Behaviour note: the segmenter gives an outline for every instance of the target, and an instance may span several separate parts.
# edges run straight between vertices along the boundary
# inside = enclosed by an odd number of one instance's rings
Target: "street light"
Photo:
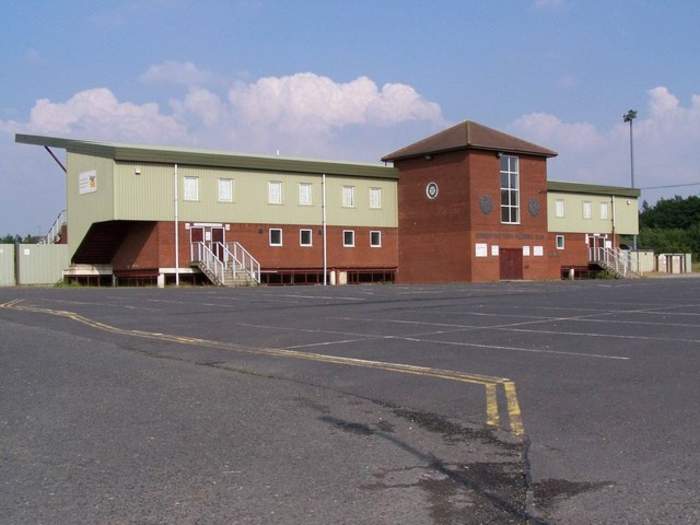
[[[626,124],[628,121],[630,128],[630,158],[631,180],[631,187],[634,188],[635,186],[634,173],[634,159],[633,136],[633,121],[637,116],[637,111],[630,109],[627,113],[623,115],[623,120]],[[633,235],[633,249],[636,253],[637,249],[637,235]]]

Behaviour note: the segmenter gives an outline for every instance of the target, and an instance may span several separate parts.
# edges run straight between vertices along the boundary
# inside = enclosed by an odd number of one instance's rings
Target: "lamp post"
[[[634,158],[633,135],[633,121],[637,116],[637,111],[631,109],[623,115],[623,120],[625,123],[629,122],[630,136],[630,158],[631,180],[631,187],[634,188],[635,186],[634,171]],[[633,249],[636,253],[637,249],[637,235],[633,235]]]

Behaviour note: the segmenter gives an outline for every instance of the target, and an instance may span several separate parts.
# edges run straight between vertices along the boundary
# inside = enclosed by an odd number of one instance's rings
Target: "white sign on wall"
[[[97,189],[97,179],[95,170],[88,171],[79,173],[79,194],[83,194],[95,192]]]
[[[499,246],[497,245],[492,245],[491,248],[491,255],[494,256],[498,256],[499,254]]]
[[[543,247],[541,246],[534,246],[533,248],[534,256],[543,256]]]
[[[476,243],[475,246],[475,256],[478,257],[486,257],[488,254],[488,245],[484,243]]]
[[[523,246],[522,248],[523,256],[530,256],[530,246]]]

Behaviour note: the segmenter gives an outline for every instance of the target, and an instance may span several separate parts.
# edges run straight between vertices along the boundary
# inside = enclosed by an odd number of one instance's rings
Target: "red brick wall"
[[[545,158],[519,155],[520,186],[520,224],[501,224],[500,207],[500,161],[496,152],[470,150],[467,158],[471,196],[469,209],[471,226],[469,255],[471,260],[471,271],[470,280],[477,282],[500,280],[499,256],[491,256],[491,245],[497,245],[501,248],[515,248],[530,247],[530,256],[523,256],[523,278],[535,280],[552,279],[559,278],[559,272],[552,269],[548,247],[547,221],[546,162]],[[484,243],[488,245],[488,255],[484,257],[475,257],[475,243]],[[486,195],[491,199],[492,209],[488,214],[483,213],[480,207],[480,199]],[[535,216],[529,212],[529,203],[532,199],[539,204],[539,211]],[[534,256],[534,246],[542,246],[544,256]]]
[[[444,282],[469,280],[469,221],[468,204],[470,199],[465,151],[435,155],[430,161],[422,158],[399,161],[395,164],[401,172],[398,187],[399,233],[399,270],[396,277],[398,282]],[[433,201],[426,196],[426,185],[433,180],[439,187],[439,195]]]
[[[323,267],[323,248],[321,226],[256,224],[230,224],[230,230],[225,232],[227,242],[238,241],[259,261],[263,269],[318,269]],[[343,227],[333,226],[328,228],[328,269],[364,268],[393,269],[398,266],[398,237],[396,228]],[[114,270],[155,269],[162,267],[171,268],[175,266],[174,247],[174,222],[134,222],[113,260]],[[184,222],[179,224],[180,249],[180,267],[187,267],[190,262],[190,231],[186,229]],[[283,229],[283,247],[269,247],[269,231],[270,227]],[[299,232],[301,228],[312,230],[312,247],[300,247],[299,242]],[[342,238],[342,230],[355,230],[355,248],[344,248]],[[369,231],[382,231],[382,247],[370,248]]]

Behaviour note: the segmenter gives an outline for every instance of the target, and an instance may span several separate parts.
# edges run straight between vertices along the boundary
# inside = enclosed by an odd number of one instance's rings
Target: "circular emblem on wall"
[[[533,197],[529,199],[528,204],[528,210],[530,214],[530,215],[534,217],[538,215],[540,210],[540,204],[539,200]]]
[[[486,215],[490,214],[493,208],[493,203],[491,197],[486,195],[480,197],[479,202],[479,206],[482,213]]]
[[[430,200],[437,198],[437,197],[439,193],[439,188],[436,182],[431,182],[426,185],[426,195]]]

